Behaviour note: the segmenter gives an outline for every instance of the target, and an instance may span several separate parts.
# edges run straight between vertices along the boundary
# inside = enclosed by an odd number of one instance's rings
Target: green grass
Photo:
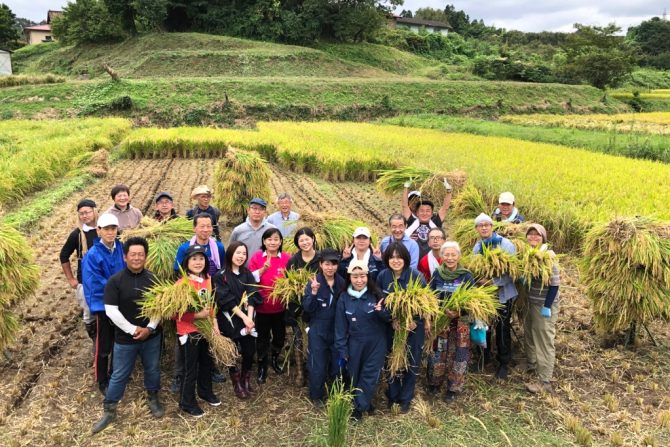
[[[57,76],[50,74],[46,75],[39,75],[33,76],[21,75],[0,77],[0,88],[13,87],[24,85],[37,84],[49,84],[66,82],[62,76]]]
[[[58,117],[77,115],[148,117],[157,124],[168,125],[232,124],[238,118],[249,118],[261,120],[294,119],[310,120],[314,119],[365,120],[383,116],[420,113],[443,113],[494,116],[507,113],[540,111],[562,113],[568,100],[573,106],[573,110],[585,112],[610,112],[627,109],[622,103],[613,100],[604,105],[600,100],[602,95],[599,90],[586,86],[480,81],[435,81],[413,78],[398,79],[376,78],[266,78],[204,78],[107,81],[78,81],[52,85],[28,86],[0,90],[0,118],[45,116]],[[132,107],[120,110],[114,105],[123,96],[132,99]],[[225,103],[226,93],[231,103]]]
[[[670,88],[670,71],[666,70],[659,70],[646,68],[642,68],[633,72],[629,81],[623,86],[627,90],[639,90],[641,91],[653,89],[665,89]]]
[[[385,119],[385,123],[411,127],[435,129],[447,132],[460,132],[472,134],[513,138],[522,140],[563,145],[632,158],[656,160],[666,163],[670,163],[670,143],[667,136],[646,134],[632,134],[628,132],[585,130],[556,127],[546,128],[534,126],[525,126],[498,122],[441,115],[422,114],[402,116]]]

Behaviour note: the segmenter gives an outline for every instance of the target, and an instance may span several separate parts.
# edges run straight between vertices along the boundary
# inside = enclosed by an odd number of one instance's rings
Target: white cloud
[[[0,1],[8,6],[17,17],[26,18],[38,23],[41,21],[46,20],[48,10],[60,10],[68,3],[67,0],[0,0]]]

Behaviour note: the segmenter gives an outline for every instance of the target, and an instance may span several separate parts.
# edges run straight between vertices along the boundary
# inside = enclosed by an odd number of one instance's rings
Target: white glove
[[[488,325],[483,321],[479,320],[475,320],[474,329],[481,329],[488,330]]]
[[[448,181],[446,177],[444,178],[443,179],[443,184],[445,188],[448,193],[452,191],[452,188]]]
[[[411,184],[409,181],[405,181],[407,182],[404,182],[403,186],[405,187],[403,188],[408,188],[412,185]]]

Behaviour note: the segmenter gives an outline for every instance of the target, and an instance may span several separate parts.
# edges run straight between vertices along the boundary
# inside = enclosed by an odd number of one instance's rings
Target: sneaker
[[[409,413],[411,406],[411,402],[405,402],[400,404],[400,412],[401,414],[405,414]]]
[[[183,380],[182,376],[175,376],[170,386],[169,390],[170,392],[175,394],[180,392]]]
[[[227,380],[226,379],[225,375],[219,372],[213,372],[212,375],[212,382],[215,383],[223,383]]]
[[[508,378],[508,369],[507,365],[501,364],[498,369],[496,373],[496,378],[499,379],[504,380]]]
[[[457,397],[457,393],[452,391],[447,391],[444,398],[445,402],[450,403],[454,402],[455,401]]]
[[[183,411],[192,416],[195,418],[199,418],[203,416],[205,414],[203,410],[200,407],[196,406],[197,407],[190,408],[180,407],[182,411]]]
[[[222,404],[221,403],[221,402],[216,395],[212,394],[208,396],[205,396],[199,395],[200,398],[205,401],[211,406],[216,407]]]
[[[535,363],[528,363],[525,370],[526,374],[533,374],[536,372],[537,368]]]
[[[526,390],[531,393],[536,394],[542,392],[553,393],[553,388],[550,382],[534,382],[525,384]]]
[[[361,421],[363,417],[363,413],[360,410],[356,409],[352,412],[351,416],[351,420],[354,422],[359,422]]]

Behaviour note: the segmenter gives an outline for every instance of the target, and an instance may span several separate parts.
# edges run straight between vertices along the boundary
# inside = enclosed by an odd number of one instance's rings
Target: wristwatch
[[[150,335],[153,335],[156,331],[156,329],[152,327],[148,326],[147,327],[148,331],[149,330]]]

